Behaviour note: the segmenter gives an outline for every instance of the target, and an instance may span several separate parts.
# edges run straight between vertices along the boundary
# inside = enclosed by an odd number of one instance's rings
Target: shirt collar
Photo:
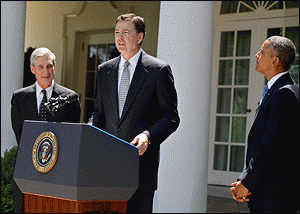
[[[52,83],[50,87],[49,85],[49,87],[45,89],[47,93],[47,97],[52,94],[53,89],[54,85],[54,80],[52,80]],[[39,95],[43,89],[43,88],[40,87],[37,81],[36,82],[36,89],[37,95]]]
[[[138,52],[132,57],[128,60],[130,63],[130,65],[134,67],[135,68],[139,59],[141,51],[142,51],[142,48],[140,48]],[[122,55],[121,54],[120,67],[121,68],[122,68],[126,60],[124,59]]]
[[[267,84],[269,89],[272,87],[272,86],[276,81],[278,79],[283,75],[289,72],[287,72],[286,70],[286,72],[282,72],[276,75],[272,78],[269,80]]]

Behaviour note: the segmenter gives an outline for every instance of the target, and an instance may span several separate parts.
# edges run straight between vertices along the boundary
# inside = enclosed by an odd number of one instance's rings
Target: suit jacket
[[[16,136],[17,142],[19,145],[21,136],[24,120],[39,120],[38,115],[37,103],[36,94],[36,86],[34,83],[33,85],[20,89],[14,92],[12,96],[11,103],[11,115],[12,125],[14,132]],[[65,104],[58,112],[56,117],[54,117],[48,112],[47,118],[49,118],[48,121],[55,122],[65,122],[80,123],[80,118],[81,110],[79,101],[78,99],[70,103]],[[77,94],[74,91],[64,87],[54,82],[53,92],[51,97],[56,98],[60,96],[64,96],[68,95]]]
[[[248,144],[245,168],[239,178],[244,186],[252,193],[249,202],[249,206],[254,210],[271,210],[295,208],[299,203],[299,178],[298,172],[299,170],[299,133],[300,128],[299,123],[299,101],[296,97],[294,92],[284,86],[295,83],[288,73],[280,77],[271,87],[267,92],[264,99],[259,107],[257,115],[248,136]],[[294,170],[297,173],[293,174]]]
[[[176,130],[179,125],[179,118],[177,110],[177,94],[174,86],[174,82],[170,66],[164,62],[147,54],[142,51],[135,70],[128,92],[123,111],[122,117],[119,120],[118,111],[118,88],[117,84],[118,76],[118,68],[121,56],[117,57],[98,66],[97,75],[97,93],[95,105],[95,110],[91,119],[90,123],[128,142],[130,142],[139,134],[145,131],[151,141],[146,152],[139,158],[139,190],[145,192],[157,190],[157,177],[159,161],[159,154],[160,144],[172,133]]]

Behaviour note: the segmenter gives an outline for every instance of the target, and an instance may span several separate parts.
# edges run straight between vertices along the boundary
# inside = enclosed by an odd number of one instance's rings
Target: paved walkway
[[[224,198],[212,196],[207,196],[207,213],[249,213],[249,209],[246,202],[243,203],[235,201],[235,200],[227,198]]]

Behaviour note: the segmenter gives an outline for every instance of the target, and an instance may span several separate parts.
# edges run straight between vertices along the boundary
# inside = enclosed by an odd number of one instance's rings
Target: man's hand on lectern
[[[134,140],[129,144],[135,145],[139,150],[139,155],[143,155],[146,150],[147,150],[148,146],[149,143],[150,145],[150,141],[147,135],[143,133],[140,134],[134,138]]]

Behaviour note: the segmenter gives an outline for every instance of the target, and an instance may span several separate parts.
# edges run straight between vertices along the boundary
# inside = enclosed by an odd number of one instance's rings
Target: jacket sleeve
[[[265,123],[256,129],[256,131],[262,130],[262,134],[252,139],[256,142],[257,147],[254,154],[250,160],[247,167],[243,171],[239,178],[244,186],[251,192],[253,191],[262,176],[268,176],[265,172],[271,168],[269,167],[275,167],[279,165],[284,165],[288,164],[289,156],[290,152],[285,148],[288,146],[283,146],[283,143],[288,142],[293,144],[296,139],[300,140],[296,135],[296,129],[299,129],[299,122],[297,127],[293,121],[290,120],[293,118],[299,118],[299,103],[293,93],[287,89],[279,90],[271,99],[268,105],[267,115]]]
[[[70,122],[76,123],[80,123],[81,111],[81,107],[79,102],[79,98],[76,99],[76,100],[70,103],[71,104],[70,107],[69,111],[70,115]],[[77,96],[79,95],[76,92]]]
[[[19,105],[15,94],[12,95],[11,104],[11,121],[13,130],[15,134],[18,145],[19,145],[22,131],[22,125],[23,125],[21,116],[20,111],[20,107]]]
[[[156,123],[147,130],[143,132],[150,138],[151,144],[159,144],[162,142],[178,128],[180,120],[177,109],[177,93],[174,84],[174,79],[169,64],[162,67],[157,80],[157,96],[160,108],[161,116],[156,122]]]
[[[101,129],[105,130],[105,114],[103,104],[103,99],[102,95],[103,95],[101,84],[101,70],[100,66],[98,66],[97,73],[96,96],[96,100],[94,106],[94,110],[90,119],[89,120],[88,124],[94,125],[95,126]]]

